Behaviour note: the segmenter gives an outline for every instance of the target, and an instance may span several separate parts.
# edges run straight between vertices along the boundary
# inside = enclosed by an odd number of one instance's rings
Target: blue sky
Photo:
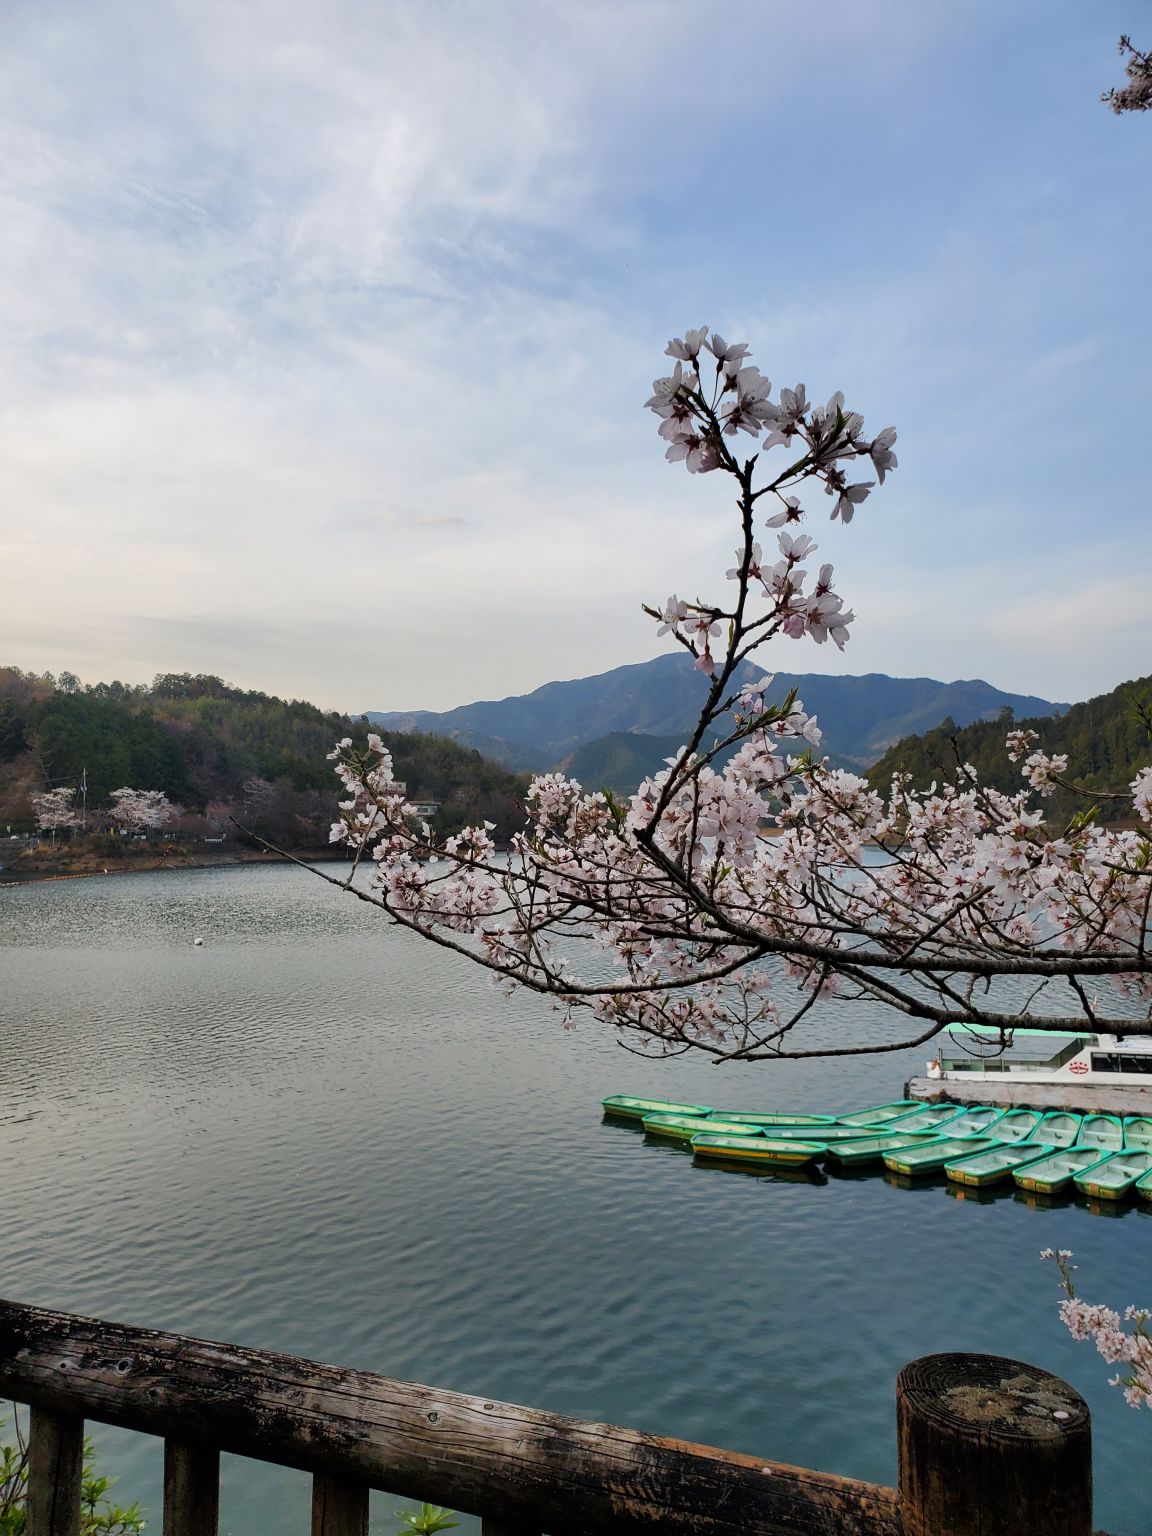
[[[813,533],[859,619],[846,652],[783,640],[762,661],[792,670],[979,676],[1010,689],[1075,700],[1152,669],[1147,443],[1152,119],[1112,117],[1097,97],[1121,76],[1117,35],[1152,33],[1148,1],[831,0],[820,6],[676,0],[449,0],[127,4],[8,0],[0,57],[0,486],[0,661],[143,681],[159,670],[216,670],[241,683],[348,708],[441,708],[643,659],[660,649],[638,604],[680,594],[721,598],[734,541],[728,485],[665,465],[652,418],[641,410],[668,336],[704,322],[750,345],[763,372],[821,397],[840,387],[871,428],[897,426],[900,471],[843,530],[815,499]]]

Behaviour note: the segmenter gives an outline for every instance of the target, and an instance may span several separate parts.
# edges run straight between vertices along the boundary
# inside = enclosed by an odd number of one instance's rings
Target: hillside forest
[[[366,723],[306,703],[239,689],[212,675],[166,674],[140,686],[115,682],[84,685],[71,673],[41,675],[0,667],[0,826],[23,832],[33,826],[31,796],[49,788],[87,784],[88,822],[97,825],[113,791],[122,787],[161,791],[183,809],[168,830],[188,836],[233,835],[232,818],[259,836],[292,849],[326,848],[339,789],[326,756],[340,736],[366,734]],[[524,780],[472,750],[441,737],[381,731],[411,800],[438,803],[434,829],[444,836],[475,820],[492,820],[501,839],[520,824]]]
[[[960,728],[950,719],[923,734],[900,741],[867,771],[870,781],[882,790],[897,770],[911,774],[914,787],[927,788],[933,781],[956,780],[959,764],[972,766],[983,783],[1008,793],[1021,787],[1020,767],[1010,762],[1004,747],[1007,730],[1028,727],[1038,733],[1040,747],[1047,753],[1068,755],[1067,779],[1088,794],[1084,795],[1058,788],[1049,803],[1055,819],[1067,819],[1095,804],[1099,821],[1111,821],[1131,814],[1131,796],[1121,794],[1140,768],[1152,760],[1149,703],[1152,698],[1152,675],[1124,683],[1108,693],[1071,706],[1061,716],[1016,720],[1008,709],[995,721],[978,721]]]

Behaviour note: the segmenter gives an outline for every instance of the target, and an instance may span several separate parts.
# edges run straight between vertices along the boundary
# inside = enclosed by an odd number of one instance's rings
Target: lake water
[[[1152,1301],[1152,1206],[1108,1218],[1076,1203],[1039,1211],[1012,1197],[962,1201],[940,1183],[905,1190],[874,1176],[812,1184],[697,1167],[687,1154],[600,1119],[599,1099],[616,1091],[739,1106],[831,1111],[895,1098],[922,1055],[715,1068],[704,1059],[640,1062],[588,1023],[567,1034],[543,1000],[502,998],[471,966],[383,923],[374,912],[293,868],[254,867],[95,879],[0,889],[0,1294],[10,1298],[293,1353],[890,1483],[895,1479],[893,1383],[900,1366],[920,1353],[969,1348],[1025,1358],[1065,1376],[1087,1396],[1095,1417],[1098,1523],[1118,1536],[1152,1530],[1152,1413],[1127,1409],[1093,1348],[1071,1342],[1057,1319],[1055,1272],[1037,1258],[1044,1246],[1073,1248],[1086,1294],[1114,1304]],[[226,1457],[221,1528],[241,1536],[295,1536],[308,1530],[307,1478]],[[146,1437],[98,1431],[103,1467],[159,1521],[160,1445]],[[825,1009],[820,1029],[837,1037],[868,1022],[860,1006]],[[397,1499],[377,1499],[374,1531],[392,1530]]]

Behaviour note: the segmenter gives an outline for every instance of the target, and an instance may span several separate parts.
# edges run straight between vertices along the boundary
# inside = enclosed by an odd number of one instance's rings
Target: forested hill
[[[306,703],[238,689],[211,675],[162,674],[148,687],[111,682],[85,686],[67,672],[57,679],[0,667],[0,819],[25,826],[31,815],[29,796],[49,787],[78,785],[86,772],[89,808],[98,809],[118,787],[158,790],[196,814],[212,807],[219,818],[228,810],[263,834],[297,841],[325,841],[340,789],[326,755],[340,736],[365,734],[365,724]],[[447,833],[476,818],[492,820],[502,837],[523,821],[517,810],[524,784],[505,768],[450,740],[382,731],[410,797],[442,804],[436,830]]]
[[[1059,717],[1012,719],[1010,712],[994,722],[980,721],[959,729],[951,720],[924,734],[903,739],[868,770],[869,780],[882,788],[897,769],[911,773],[916,786],[921,788],[954,772],[957,760],[972,765],[984,782],[1008,792],[1022,787],[1019,766],[1009,763],[1004,744],[1009,728],[1028,727],[1039,733],[1041,749],[1049,753],[1067,753],[1069,779],[1096,792],[1125,791],[1138,769],[1152,762],[1152,743],[1137,706],[1152,698],[1152,676],[1122,684],[1109,693],[1071,706]],[[1051,802],[1057,817],[1069,815],[1089,802],[1059,790]],[[1124,815],[1124,805],[1103,803],[1101,814],[1105,819]]]

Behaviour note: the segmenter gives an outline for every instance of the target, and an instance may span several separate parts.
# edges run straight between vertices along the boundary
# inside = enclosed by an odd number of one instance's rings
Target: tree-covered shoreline
[[[237,688],[218,677],[204,674],[161,674],[149,685],[83,684],[69,672],[56,677],[0,667],[0,823],[15,832],[33,829],[33,797],[53,788],[74,788],[84,839],[103,838],[102,851],[114,857],[120,846],[106,830],[114,794],[124,786],[163,793],[181,812],[163,829],[162,838],[172,843],[239,838],[236,823],[257,836],[295,850],[325,848],[339,793],[327,756],[338,737],[365,729],[361,721],[308,703]],[[436,736],[384,733],[412,799],[437,805],[436,832],[445,836],[479,817],[494,822],[499,837],[507,837],[520,819],[524,780],[472,750]]]
[[[1018,786],[1019,774],[1004,754],[1004,737],[1010,728],[1032,729],[1046,753],[1067,755],[1074,783],[1098,799],[1098,820],[1110,822],[1132,818],[1131,803],[1123,791],[1148,758],[1149,742],[1147,702],[1152,696],[1152,675],[1122,683],[1108,693],[1071,705],[1061,716],[1016,720],[1006,711],[1000,719],[973,723],[961,728],[949,719],[934,729],[899,742],[867,771],[871,784],[883,788],[897,772],[910,774],[915,789],[925,789],[934,781],[954,780],[964,764],[975,769],[980,783],[1008,794]],[[1067,818],[1085,810],[1086,799],[1058,786],[1049,799],[1053,815]]]

